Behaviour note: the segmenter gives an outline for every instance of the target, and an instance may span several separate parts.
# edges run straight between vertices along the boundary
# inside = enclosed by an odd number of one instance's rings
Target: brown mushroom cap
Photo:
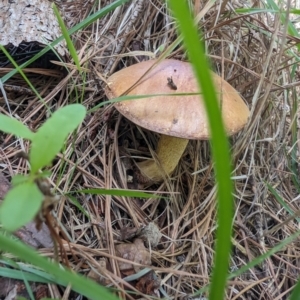
[[[142,127],[161,134],[188,139],[209,139],[209,129],[203,99],[201,95],[179,96],[175,96],[171,95],[165,96],[150,97],[142,99],[123,101],[115,104],[115,108],[123,115],[136,124]],[[168,94],[199,92],[198,84],[195,77],[191,64],[177,60],[167,59],[158,63],[127,95]],[[249,115],[249,110],[235,89],[219,76],[212,72],[215,85],[221,105],[224,124],[228,135],[234,134],[241,130],[247,122]],[[157,61],[152,60],[142,62],[123,69],[115,73],[108,78],[108,87],[105,92],[110,99],[118,97],[124,93],[140,79]],[[175,86],[169,83],[171,80]]]

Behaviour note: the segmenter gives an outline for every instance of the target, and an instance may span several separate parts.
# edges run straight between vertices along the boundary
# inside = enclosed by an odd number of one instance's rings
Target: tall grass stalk
[[[202,91],[208,116],[212,139],[212,152],[215,165],[216,179],[218,187],[218,227],[216,237],[215,265],[212,277],[209,299],[218,300],[222,300],[224,296],[224,292],[228,273],[229,259],[231,247],[231,239],[233,211],[232,184],[230,177],[231,169],[228,140],[227,140],[216,93],[211,76],[209,65],[204,50],[204,46],[195,26],[186,2],[174,0],[169,0],[170,6],[178,23],[179,30],[182,35],[184,44],[187,50],[190,60],[193,64],[195,73]]]

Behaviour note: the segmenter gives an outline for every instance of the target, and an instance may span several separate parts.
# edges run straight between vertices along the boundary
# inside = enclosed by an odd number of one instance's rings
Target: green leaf
[[[12,186],[16,186],[20,184],[24,183],[28,180],[28,176],[19,174],[18,174],[12,177]]]
[[[33,138],[34,134],[34,133],[23,124],[15,118],[9,117],[3,114],[0,114],[0,130],[6,133],[10,134],[30,140]]]
[[[218,186],[217,199],[218,197],[218,226],[216,236],[216,251],[214,259],[214,267],[210,292],[209,299],[218,300],[224,299],[224,294],[229,265],[229,260],[231,248],[231,237],[233,212],[232,183],[230,177],[231,170],[229,150],[229,146],[221,116],[221,114],[217,99],[206,56],[204,52],[204,44],[202,44],[190,12],[186,1],[170,0],[168,1],[176,19],[185,45],[190,59],[193,65],[205,102],[205,107],[208,115],[209,125],[211,130],[212,142],[211,144],[213,157],[215,163],[216,179]]]
[[[4,228],[9,231],[14,231],[21,227],[33,219],[39,210],[43,199],[43,195],[42,194],[34,182],[27,182],[18,185],[9,191],[0,207],[0,220]]]
[[[63,267],[57,264],[50,261],[32,249],[28,246],[23,244],[22,243],[4,235],[0,231],[0,249],[1,249],[19,257],[20,259],[30,263],[39,267],[45,270],[65,286],[70,284],[73,290],[86,297],[93,300],[103,299],[110,300],[118,300],[118,298],[111,293],[105,288],[101,286],[97,283],[93,281],[83,277],[72,271],[63,269]]]
[[[79,104],[73,104],[62,108],[55,112],[53,114],[37,131],[32,142],[31,148],[29,156],[29,160],[31,164],[32,173],[36,173],[40,169],[50,164],[60,150],[63,146],[64,142],[67,137],[83,120],[85,116],[86,112],[85,107]]]
[[[45,283],[55,283],[55,281],[53,280],[51,281],[44,278],[40,276],[26,272],[5,267],[0,267],[0,276],[8,278],[10,278],[22,280],[24,275],[25,276],[28,281],[30,281]]]

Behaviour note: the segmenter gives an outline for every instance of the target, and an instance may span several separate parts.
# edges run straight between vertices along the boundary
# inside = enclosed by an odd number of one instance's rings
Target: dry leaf
[[[105,286],[111,283],[111,281],[106,277],[105,276],[105,272],[107,267],[106,264],[106,260],[103,258],[99,260],[99,267],[98,265],[95,269],[91,269],[88,274],[87,277],[99,283],[100,284]]]
[[[127,244],[123,243],[116,246],[116,255],[127,260],[144,265],[150,265],[151,263],[151,257],[149,252],[145,247],[143,241],[140,239],[136,239],[135,238],[134,243]],[[134,265],[129,262],[127,263],[119,261],[118,263],[121,271],[124,271],[132,269],[137,273],[144,267]]]
[[[41,229],[37,231],[36,225],[34,221],[31,221],[31,222],[27,224],[22,228],[15,232],[15,235],[19,238],[25,243],[35,248],[52,248],[53,246],[53,242],[48,228],[45,223],[41,223]]]
[[[152,222],[140,230],[142,231],[139,233],[139,237],[143,239],[147,244],[145,245],[149,244],[153,247],[155,247],[159,244],[160,238],[161,240],[162,235],[159,229],[155,223],[153,222]]]
[[[141,292],[142,293],[148,295],[159,297],[159,295],[158,288],[159,288],[161,283],[160,282],[159,278],[157,276],[154,271],[151,271],[139,279],[135,286],[135,288]]]
[[[120,241],[129,240],[134,238],[135,237],[140,233],[141,229],[142,228],[130,227],[122,227],[120,231]]]

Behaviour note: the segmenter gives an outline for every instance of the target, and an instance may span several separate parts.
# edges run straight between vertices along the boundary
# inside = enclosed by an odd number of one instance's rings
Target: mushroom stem
[[[170,176],[174,170],[178,163],[188,143],[188,139],[179,138],[165,135],[161,135],[160,139],[158,143],[156,154],[156,159],[152,159],[137,163],[137,165],[141,172],[143,176],[147,178],[152,181],[162,181],[166,176]]]

